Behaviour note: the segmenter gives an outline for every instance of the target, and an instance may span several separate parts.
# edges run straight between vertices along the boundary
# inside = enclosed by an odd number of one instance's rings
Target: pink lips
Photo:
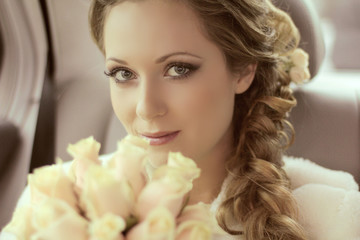
[[[142,136],[150,141],[150,145],[162,145],[170,142],[175,138],[176,138],[180,131],[176,131],[172,132],[166,132],[148,133],[144,133],[140,135]]]

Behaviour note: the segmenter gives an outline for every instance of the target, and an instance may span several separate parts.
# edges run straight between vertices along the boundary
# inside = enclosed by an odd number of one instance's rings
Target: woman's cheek
[[[131,90],[129,89],[122,89],[118,87],[115,83],[111,83],[111,100],[114,112],[117,117],[122,124],[125,128],[128,133],[132,133],[132,126],[133,122],[136,115],[136,105],[135,100],[133,95],[131,95]]]

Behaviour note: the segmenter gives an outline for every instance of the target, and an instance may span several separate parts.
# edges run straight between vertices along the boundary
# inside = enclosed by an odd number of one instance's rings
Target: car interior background
[[[103,74],[104,66],[103,57],[90,38],[87,20],[89,0],[5,0],[0,2],[0,190],[0,229],[8,222],[18,199],[26,183],[27,174],[36,167],[53,163],[56,155],[65,161],[71,160],[66,151],[67,145],[92,135],[102,144],[101,153],[109,153],[115,150],[117,140],[121,139],[126,133],[112,112],[107,79]],[[354,175],[356,181],[360,183],[360,108],[360,48],[356,45],[360,40],[360,0],[275,0],[276,4],[291,14],[302,35],[301,45],[310,55],[310,69],[313,79],[309,84],[293,87],[299,104],[291,111],[290,120],[293,124],[296,132],[296,138],[292,147],[287,151],[288,155],[307,158],[330,169],[347,171]]]

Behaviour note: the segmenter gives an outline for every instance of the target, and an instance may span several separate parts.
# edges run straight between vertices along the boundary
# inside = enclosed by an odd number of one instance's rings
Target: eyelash
[[[124,67],[117,67],[112,69],[107,72],[108,71],[104,71],[104,73],[107,77],[112,78],[114,79],[112,80],[114,80],[116,84],[125,84],[129,82],[131,80],[120,80],[116,79],[116,74],[120,71],[127,71],[133,73],[131,74],[135,74],[129,69]]]
[[[195,72],[199,67],[198,65],[188,64],[190,63],[176,62],[168,64],[166,68],[166,72],[168,72],[171,68],[176,67],[183,67],[189,70],[185,73],[181,75],[177,76],[172,76],[171,78],[175,80],[185,79],[187,78]]]
[[[171,79],[176,80],[185,79],[187,78],[197,70],[200,66],[195,65],[187,63],[179,62],[175,62],[168,64],[166,68],[166,74],[171,68],[176,67],[183,67],[189,70],[185,73],[181,75],[177,76],[170,76]],[[131,70],[125,67],[117,67],[108,71],[104,71],[104,73],[107,77],[112,78],[113,78],[116,84],[125,84],[129,83],[131,79],[122,81],[115,78],[116,74],[120,71],[126,71],[131,72],[134,76],[135,74]]]

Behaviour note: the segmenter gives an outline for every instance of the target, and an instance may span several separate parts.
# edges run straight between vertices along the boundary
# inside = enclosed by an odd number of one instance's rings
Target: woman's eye
[[[105,72],[105,75],[109,77],[114,78],[115,82],[120,83],[124,83],[135,78],[135,74],[130,71],[126,69],[123,69],[119,68],[121,69],[116,69],[112,70],[109,72]]]
[[[186,66],[174,66],[169,69],[168,74],[171,76],[176,76],[174,77],[186,74],[190,71],[190,69],[185,67]]]
[[[120,70],[115,74],[115,78],[120,81],[125,81],[129,80],[133,78],[133,73],[127,70]]]
[[[189,76],[191,74],[197,69],[198,69],[198,66],[195,66],[191,64],[183,63],[174,63],[167,67],[167,69],[166,76],[169,77],[176,79],[185,78]]]

